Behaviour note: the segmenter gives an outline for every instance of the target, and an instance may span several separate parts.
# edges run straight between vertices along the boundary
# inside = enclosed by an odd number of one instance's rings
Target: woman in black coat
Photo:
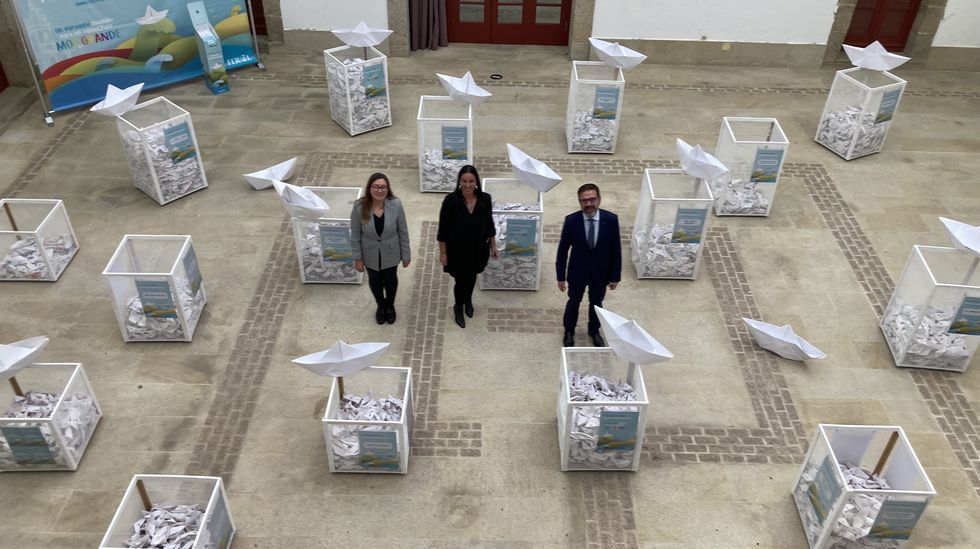
[[[483,271],[492,255],[495,259],[498,254],[494,237],[496,233],[492,215],[492,200],[490,195],[482,191],[477,169],[470,165],[464,165],[458,174],[456,190],[445,197],[440,212],[437,240],[440,248],[440,264],[454,279],[454,320],[461,328],[465,328],[464,313],[472,319],[473,313],[472,294],[475,287],[477,275]]]

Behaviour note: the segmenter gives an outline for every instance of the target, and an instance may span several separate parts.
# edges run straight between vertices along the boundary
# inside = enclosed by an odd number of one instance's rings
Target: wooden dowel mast
[[[872,472],[873,475],[878,476],[884,468],[899,437],[899,433],[895,430],[891,435],[881,455],[877,464]]]
[[[14,218],[8,203],[4,203],[4,209],[13,231],[19,231],[19,229]]]
[[[17,377],[9,377],[9,382],[15,395],[19,397],[23,397],[25,396],[16,378]]]
[[[152,510],[152,505],[148,494],[142,479],[136,481],[136,487],[143,505],[144,509],[148,512]]]

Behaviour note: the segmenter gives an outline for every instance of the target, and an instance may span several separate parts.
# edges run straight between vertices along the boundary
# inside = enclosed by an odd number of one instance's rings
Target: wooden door
[[[863,47],[877,40],[889,51],[898,52],[904,50],[913,24],[922,0],[858,0],[844,43],[850,45]]]
[[[267,35],[266,17],[265,19],[263,0],[251,0],[250,4],[252,11],[252,16],[255,28],[255,34],[260,35]]]
[[[447,21],[449,42],[509,44],[568,45],[571,0],[447,0]]]

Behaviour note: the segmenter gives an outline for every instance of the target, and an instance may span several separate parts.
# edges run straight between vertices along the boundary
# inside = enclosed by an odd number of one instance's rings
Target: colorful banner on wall
[[[203,76],[202,65],[198,54],[195,31],[188,12],[186,0],[152,0],[152,5],[131,0],[14,0],[23,27],[32,52],[41,72],[42,84],[53,110],[57,111],[94,103],[103,99],[108,83],[123,88],[142,82],[145,90]],[[220,39],[226,68],[230,69],[256,63],[257,59],[249,24],[247,0],[206,0],[207,14]]]

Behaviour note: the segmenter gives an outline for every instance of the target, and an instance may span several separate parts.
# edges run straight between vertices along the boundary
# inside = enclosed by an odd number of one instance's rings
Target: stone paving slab
[[[417,193],[414,112],[417,92],[440,91],[429,69],[444,63],[446,52],[391,61],[395,127],[350,139],[326,116],[320,56],[271,56],[269,72],[235,71],[232,93],[214,98],[194,83],[162,90],[195,116],[212,188],[160,209],[133,188],[110,121],[79,112],[58,116],[54,131],[15,121],[1,139],[34,152],[22,173],[0,175],[4,197],[63,192],[84,248],[57,285],[5,284],[0,288],[0,335],[48,330],[54,360],[83,359],[108,413],[77,473],[0,475],[0,499],[38,489],[1,527],[0,547],[93,546],[132,472],[208,473],[224,475],[240,533],[235,547],[316,547],[322,536],[338,536],[354,527],[375,532],[366,541],[396,547],[801,547],[805,544],[788,491],[815,422],[848,421],[902,423],[940,493],[912,538],[916,546],[973,547],[980,536],[975,524],[980,486],[976,416],[980,376],[975,369],[961,375],[895,369],[875,327],[911,243],[942,243],[934,215],[969,216],[971,167],[980,168],[968,134],[950,121],[976,111],[975,77],[915,73],[885,152],[846,164],[809,140],[827,80],[826,71],[776,71],[772,86],[757,86],[729,70],[639,68],[630,74],[628,106],[645,111],[623,123],[635,135],[617,156],[565,155],[562,132],[568,61],[558,51],[536,50],[514,58],[538,66],[536,75],[515,64],[503,67],[507,81],[487,84],[499,96],[480,113],[477,162],[484,176],[510,172],[503,155],[483,153],[500,139],[514,140],[565,176],[565,184],[546,196],[545,254],[557,243],[561,215],[574,208],[574,187],[588,180],[601,182],[605,206],[620,214],[626,246],[642,169],[677,166],[666,154],[675,136],[713,143],[718,113],[775,115],[796,133],[770,219],[712,218],[700,279],[694,282],[633,281],[624,265],[624,286],[607,297],[610,306],[641,318],[678,355],[677,363],[647,376],[649,388],[672,412],[650,416],[640,473],[558,473],[553,409],[562,298],[544,261],[541,290],[532,294],[480,292],[477,315],[463,332],[448,320],[449,284],[435,256],[435,216],[442,197]],[[408,211],[415,258],[401,279],[399,322],[392,328],[375,327],[363,310],[368,288],[328,288],[299,285],[290,227],[271,192],[251,192],[238,174],[292,156],[301,156],[297,184],[361,184],[366,174],[379,168],[391,174]],[[290,358],[335,337],[391,338],[394,363],[414,367],[417,415],[408,477],[327,474],[320,426],[326,383],[287,363]],[[121,232],[135,227],[193,232],[212,299],[192,344],[122,345],[97,275]],[[835,349],[829,361],[799,367],[757,348],[740,323],[741,316],[786,319]],[[478,65],[494,57],[492,48],[465,48]],[[685,341],[684,321],[698,324],[699,348]],[[72,303],[80,312],[60,315],[48,302]],[[872,383],[870,388],[844,386],[856,373]],[[75,176],[99,170],[107,176],[92,184]],[[365,510],[387,505],[393,510],[387,521]],[[130,442],[154,425],[161,437]],[[337,506],[340,497],[361,505]],[[934,183],[935,173],[953,174]]]

